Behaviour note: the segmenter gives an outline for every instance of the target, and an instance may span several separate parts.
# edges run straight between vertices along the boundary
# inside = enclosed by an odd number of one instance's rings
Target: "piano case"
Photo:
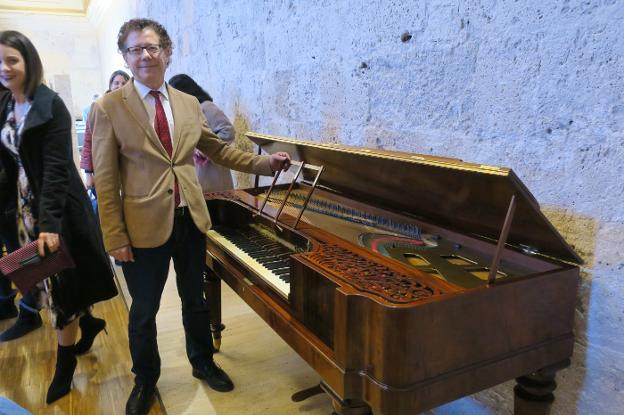
[[[278,195],[287,193],[289,185],[276,186],[272,200],[259,212],[269,190],[267,186],[205,195],[215,229],[208,235],[208,273],[225,281],[320,375],[322,388],[333,398],[336,413],[354,413],[362,408],[380,415],[415,414],[515,378],[516,414],[545,413],[554,398],[555,372],[569,365],[574,343],[573,326],[580,259],[540,210],[537,201],[511,169],[463,162],[456,159],[304,141],[255,133],[246,134],[267,153],[286,151],[296,160],[324,167],[301,221],[296,220],[313,179],[304,170],[277,221],[280,202]],[[287,288],[279,289],[245,260],[241,260],[222,234],[248,227],[261,230],[287,249]]]

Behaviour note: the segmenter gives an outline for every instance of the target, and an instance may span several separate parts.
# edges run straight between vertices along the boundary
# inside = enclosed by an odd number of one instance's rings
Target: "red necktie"
[[[169,126],[164,108],[160,99],[160,91],[150,91],[149,94],[153,96],[155,100],[155,117],[154,128],[163,146],[171,158],[173,150]],[[177,207],[180,202],[179,190],[176,177],[175,181],[174,190],[175,206]]]

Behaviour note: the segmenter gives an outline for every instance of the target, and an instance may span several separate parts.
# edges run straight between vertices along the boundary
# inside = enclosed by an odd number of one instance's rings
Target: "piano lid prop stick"
[[[300,165],[292,181],[291,182],[283,200],[274,219],[274,224],[277,225],[278,220],[281,213],[296,182],[304,166],[304,162],[295,161],[291,161],[291,164]],[[267,197],[268,200],[268,194]]]
[[[310,190],[307,195],[305,200],[300,211],[294,224],[293,229],[296,229],[297,225],[305,210],[313,192],[314,192],[321,174],[323,172],[324,166],[313,166],[309,165],[305,167],[317,170],[317,174],[312,185]]]
[[[490,272],[488,276],[488,285],[492,284],[495,280],[502,255],[503,250],[506,243],[515,211],[516,206],[515,195],[513,195],[510,202],[506,216],[500,236],[498,242],[493,261],[490,267]]]
[[[254,183],[254,187],[256,190],[259,186],[259,181],[260,175],[256,174],[255,176]],[[262,153],[262,148],[259,144],[258,147],[258,153],[256,154],[261,155]]]
[[[269,199],[269,197],[279,176],[280,176],[281,170],[278,170],[275,174],[272,182],[264,200],[256,215],[261,215],[262,212],[265,206]]]

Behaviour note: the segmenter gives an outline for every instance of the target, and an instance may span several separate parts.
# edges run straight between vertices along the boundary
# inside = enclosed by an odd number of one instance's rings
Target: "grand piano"
[[[248,137],[266,152],[287,151],[298,162],[288,182],[205,195],[213,223],[207,239],[206,293],[214,311],[212,329],[218,347],[221,325],[219,280],[223,280],[320,375],[320,388],[331,396],[336,414],[412,415],[515,378],[515,415],[547,414],[554,398],[555,372],[568,366],[574,344],[573,323],[580,259],[542,213],[536,200],[511,169],[463,162],[456,159],[303,141],[249,132]]]

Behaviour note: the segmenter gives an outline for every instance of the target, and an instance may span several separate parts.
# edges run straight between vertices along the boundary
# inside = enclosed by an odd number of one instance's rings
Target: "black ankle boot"
[[[95,338],[102,330],[106,330],[106,322],[105,320],[93,317],[91,314],[87,313],[80,318],[79,323],[81,331],[81,337],[75,346],[75,355],[81,355],[89,351],[93,344]]]
[[[71,389],[71,384],[77,363],[74,351],[74,345],[68,346],[64,346],[58,345],[56,368],[54,376],[47,393],[46,403],[49,404],[55,401],[69,393]]]
[[[20,305],[18,318],[13,325],[3,332],[0,336],[0,342],[10,341],[19,338],[36,329],[42,326],[42,321],[38,312],[34,313],[21,306]]]
[[[14,303],[15,293],[6,298],[0,300],[0,320],[12,318],[17,317],[18,313],[17,309]]]

